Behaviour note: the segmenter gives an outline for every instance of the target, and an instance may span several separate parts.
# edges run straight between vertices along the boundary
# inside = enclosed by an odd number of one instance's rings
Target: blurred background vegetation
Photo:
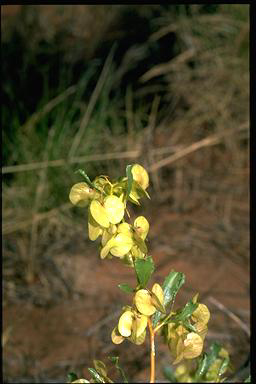
[[[4,310],[10,305],[25,302],[37,306],[47,307],[71,296],[77,275],[72,274],[70,260],[77,247],[84,252],[93,249],[88,245],[85,211],[72,208],[68,200],[69,188],[81,178],[73,172],[82,167],[91,178],[104,173],[114,178],[124,174],[126,164],[137,162],[149,169],[151,180],[150,192],[152,200],[145,208],[151,217],[161,207],[178,215],[194,212],[198,219],[209,225],[208,213],[199,215],[197,210],[208,209],[218,217],[214,223],[213,237],[226,230],[226,246],[230,251],[232,241],[239,241],[240,249],[232,254],[238,264],[248,266],[248,166],[249,98],[249,5],[204,5],[21,5],[1,7],[2,57],[2,186]],[[64,250],[68,253],[65,263],[58,264],[57,255]],[[15,380],[11,367],[6,362],[5,378]],[[208,253],[206,240],[203,245]],[[21,373],[15,377],[21,381]]]

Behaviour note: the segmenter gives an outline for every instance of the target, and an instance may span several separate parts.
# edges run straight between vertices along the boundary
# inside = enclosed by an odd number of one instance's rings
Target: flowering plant
[[[156,282],[150,289],[148,283],[155,269],[152,257],[148,255],[147,236],[149,229],[149,221],[143,216],[139,216],[132,222],[127,208],[128,203],[139,205],[142,198],[150,198],[147,189],[149,185],[149,177],[147,172],[139,163],[126,166],[126,176],[112,182],[108,176],[102,175],[91,181],[83,170],[77,170],[86,180],[72,186],[69,196],[70,200],[74,205],[88,208],[88,232],[90,240],[94,241],[101,237],[100,248],[100,259],[108,259],[117,258],[124,264],[133,269],[136,275],[137,284],[134,288],[126,284],[120,284],[119,288],[126,293],[133,294],[129,304],[123,307],[120,317],[111,334],[112,342],[118,345],[126,340],[137,345],[143,344],[148,330],[150,338],[151,358],[150,382],[155,383],[155,336],[160,335],[170,351],[171,360],[173,365],[186,361],[195,361],[194,365],[179,365],[174,374],[170,369],[166,374],[172,381],[181,382],[220,382],[224,380],[222,376],[229,366],[229,359],[228,352],[217,343],[212,345],[208,354],[203,352],[204,339],[207,333],[210,313],[206,305],[198,301],[199,297],[198,292],[184,307],[174,310],[175,298],[185,281],[185,274],[172,270],[165,279],[162,286]],[[69,381],[73,383],[112,383],[113,381],[108,377],[106,364],[98,360],[94,360],[94,368],[88,368],[91,375],[90,381],[78,377],[72,372],[69,376]],[[109,358],[119,371],[123,382],[128,382],[125,374],[119,363],[119,357]]]

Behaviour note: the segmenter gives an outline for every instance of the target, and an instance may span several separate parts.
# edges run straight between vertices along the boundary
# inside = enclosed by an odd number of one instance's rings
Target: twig
[[[216,299],[211,296],[208,299],[209,301],[221,310],[236,322],[244,331],[246,333],[249,338],[250,336],[250,330],[248,326],[237,316],[232,312]]]
[[[132,158],[136,158],[141,156],[142,150],[141,148],[136,150],[130,151],[118,152],[114,152],[102,154],[97,154],[75,157],[71,159],[62,159],[54,160],[43,162],[38,162],[2,167],[2,174],[8,174],[20,172],[30,171],[43,169],[43,168],[64,166],[68,164],[75,164],[91,162],[96,161],[101,161],[119,159]],[[179,150],[182,148],[179,146],[169,146],[153,149],[152,150],[155,155],[161,155],[166,153],[175,152],[175,150]]]
[[[66,203],[57,208],[55,208],[43,213],[36,213],[36,215],[32,218],[20,222],[14,223],[12,222],[7,224],[3,226],[2,234],[4,235],[12,233],[18,230],[23,229],[26,227],[31,225],[33,221],[40,221],[51,217],[55,215],[62,210],[67,210],[74,206],[70,203]]]
[[[248,129],[249,124],[247,123],[243,123],[239,128],[235,130],[233,129],[227,130],[222,133],[217,134],[209,136],[206,138],[196,142],[166,158],[163,159],[150,166],[149,171],[154,172],[160,168],[164,166],[168,165],[185,156],[201,148],[218,144],[224,136],[230,135],[234,134],[233,135],[242,130]]]
[[[155,352],[154,331],[152,327],[152,323],[149,317],[148,319],[148,324],[150,335],[150,339],[151,355],[150,353],[151,358],[150,377],[150,383],[155,383]]]

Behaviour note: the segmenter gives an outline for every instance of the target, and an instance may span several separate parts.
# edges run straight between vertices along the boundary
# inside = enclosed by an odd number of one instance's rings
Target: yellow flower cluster
[[[135,344],[139,345],[143,343],[145,339],[146,335],[146,330],[148,321],[148,317],[154,314],[156,310],[160,307],[164,308],[164,296],[163,291],[160,285],[156,283],[153,286],[151,292],[145,289],[141,289],[137,291],[134,297],[134,307],[125,307],[123,312],[119,319],[118,326],[114,328],[111,335],[113,343],[118,344],[122,343],[126,338]]]
[[[149,179],[147,171],[140,164],[136,164],[131,167],[132,181],[129,189],[129,182],[128,177],[124,177],[120,181],[111,183],[107,176],[98,176],[90,185],[85,182],[81,182],[74,185],[71,189],[69,197],[72,204],[83,207],[88,206],[88,231],[90,240],[94,241],[102,235],[100,255],[102,259],[107,258],[118,257],[126,264],[130,266],[134,266],[134,260],[138,258],[145,258],[147,251],[145,240],[149,230],[149,224],[147,220],[144,216],[137,217],[133,224],[129,224],[124,221],[127,199],[135,204],[139,204],[139,199],[144,196],[150,197],[146,191],[149,184]]]

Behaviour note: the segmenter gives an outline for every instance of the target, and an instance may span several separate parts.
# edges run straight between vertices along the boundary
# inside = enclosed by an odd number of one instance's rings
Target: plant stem
[[[154,331],[152,327],[152,324],[151,319],[148,319],[148,323],[150,335],[150,339],[151,355],[151,364],[150,379],[150,383],[155,383],[155,351],[154,334],[155,336]]]
[[[170,318],[172,315],[172,313],[171,313],[161,322],[163,323],[161,323],[157,326],[154,328],[154,333],[158,331],[162,326],[166,324],[166,323]]]

